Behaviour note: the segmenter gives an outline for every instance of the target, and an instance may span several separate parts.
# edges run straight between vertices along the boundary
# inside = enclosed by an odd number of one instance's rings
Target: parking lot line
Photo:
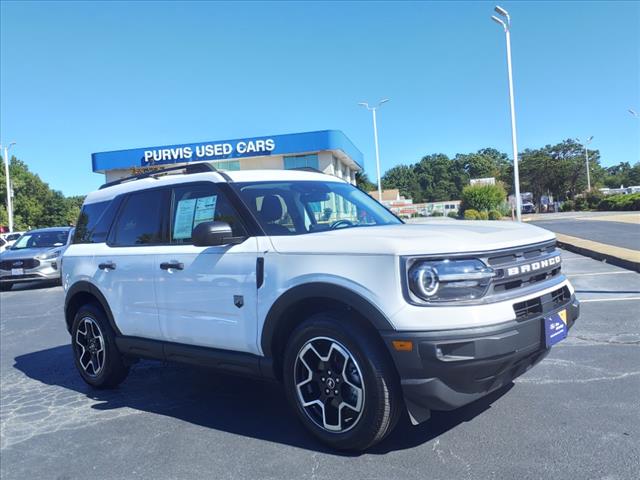
[[[630,271],[626,271],[614,270],[616,271],[596,272],[584,273],[568,274],[567,277],[574,278],[572,277],[587,276],[605,275],[618,274],[634,274],[637,272]]]
[[[580,299],[580,303],[600,302],[607,301],[615,301],[640,300],[640,296],[636,296],[638,297],[633,297],[611,298],[604,298],[584,299]]]

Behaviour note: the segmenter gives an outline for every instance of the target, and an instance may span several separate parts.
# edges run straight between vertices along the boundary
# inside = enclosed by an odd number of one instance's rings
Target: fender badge
[[[239,308],[243,307],[244,303],[244,299],[242,295],[234,295],[233,297],[235,306],[238,308]]]

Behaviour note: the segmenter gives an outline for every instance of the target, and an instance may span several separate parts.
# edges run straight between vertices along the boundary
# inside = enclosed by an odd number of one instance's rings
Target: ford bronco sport
[[[561,271],[561,260],[552,232],[521,223],[448,221],[421,225],[405,224],[367,194],[336,177],[307,171],[283,170],[222,172],[203,162],[115,181],[86,196],[72,244],[62,258],[66,326],[70,332],[76,367],[85,382],[97,388],[114,387],[124,380],[132,363],[139,357],[184,362],[281,381],[293,409],[306,428],[319,439],[337,449],[362,450],[380,441],[391,431],[405,409],[414,424],[428,419],[431,410],[453,410],[505,385],[545,357],[552,345],[563,338],[578,316],[579,306],[572,287]]]

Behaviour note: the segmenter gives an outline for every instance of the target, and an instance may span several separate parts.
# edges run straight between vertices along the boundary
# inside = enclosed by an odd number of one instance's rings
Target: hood
[[[496,250],[533,244],[555,239],[555,234],[547,230],[523,223],[504,221],[473,221],[441,220],[428,223],[346,228],[331,231],[292,236],[272,236],[271,240],[275,249],[282,253],[374,254],[411,255],[448,254]]]
[[[58,250],[62,250],[63,247],[58,246],[56,247],[28,248],[20,249],[16,250],[8,249],[0,253],[0,260],[7,260],[27,258],[34,258],[40,255]]]

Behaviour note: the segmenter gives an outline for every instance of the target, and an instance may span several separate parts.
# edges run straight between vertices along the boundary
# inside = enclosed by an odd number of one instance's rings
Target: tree
[[[416,175],[412,166],[403,165],[399,165],[387,171],[382,178],[382,188],[387,189],[396,188],[400,190],[400,194],[408,198],[412,198],[415,200],[420,190]]]
[[[13,188],[14,229],[21,230],[43,227],[68,225],[75,222],[78,216],[83,197],[76,197],[66,198],[61,192],[53,190],[35,174],[30,172],[26,164],[15,157],[11,157],[10,166],[11,181]],[[8,221],[6,210],[6,186],[4,169],[0,169],[0,218],[0,224],[7,225]]]
[[[376,184],[372,183],[368,177],[367,173],[363,170],[356,173],[356,186],[365,192],[369,192],[374,190],[377,188]]]
[[[421,190],[416,196],[418,201],[425,201],[429,202],[447,200],[459,199],[462,189],[468,182],[468,176],[460,163],[452,162],[445,154],[435,154],[423,157],[421,161],[415,166],[415,170]]]

